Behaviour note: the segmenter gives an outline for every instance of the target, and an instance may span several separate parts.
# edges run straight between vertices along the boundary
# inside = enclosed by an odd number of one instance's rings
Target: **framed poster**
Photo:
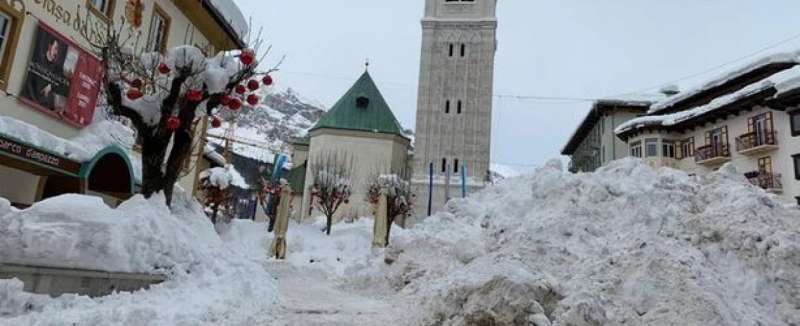
[[[53,116],[71,125],[82,128],[89,125],[92,121],[102,81],[102,66],[100,60],[82,49],[65,37],[48,26],[40,23],[37,28],[31,56],[22,90],[20,95],[21,101],[37,109]]]

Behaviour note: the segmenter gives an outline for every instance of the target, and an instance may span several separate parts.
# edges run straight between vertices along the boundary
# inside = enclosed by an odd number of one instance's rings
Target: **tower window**
[[[461,45],[460,52],[461,57],[464,57],[465,55],[466,49],[466,45],[462,43]]]
[[[442,173],[446,173],[447,171],[447,159],[445,158],[442,159],[442,164],[441,171]]]
[[[366,109],[369,105],[369,100],[367,97],[361,96],[356,99],[356,107],[362,109]]]
[[[456,159],[454,161],[454,173],[458,173],[460,172],[459,167],[460,167],[459,165],[459,161],[460,160]]]
[[[449,44],[449,56],[452,57],[453,57],[454,53],[454,44],[450,43],[452,44]]]
[[[457,114],[461,114],[462,112],[462,101],[459,100],[457,103]]]
[[[447,100],[445,104],[445,113],[448,114],[450,113],[450,100]]]

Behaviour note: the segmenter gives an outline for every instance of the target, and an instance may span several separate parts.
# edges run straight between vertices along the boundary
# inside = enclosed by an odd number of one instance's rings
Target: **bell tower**
[[[427,215],[430,184],[429,166],[433,165],[432,211],[440,210],[449,198],[462,197],[461,173],[463,168],[466,178],[467,193],[483,188],[485,184],[490,166],[493,86],[497,23],[496,12],[497,0],[426,0],[425,13],[422,23],[422,41],[421,62],[417,109],[413,183],[417,197],[417,216]]]

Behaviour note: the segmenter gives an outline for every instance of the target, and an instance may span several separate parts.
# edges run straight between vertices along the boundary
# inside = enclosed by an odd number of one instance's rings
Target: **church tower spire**
[[[432,203],[434,212],[443,206],[448,196],[462,193],[458,177],[464,168],[470,191],[479,189],[486,179],[490,166],[493,86],[497,23],[496,14],[497,0],[426,0],[425,15],[422,21],[422,50],[416,123],[415,155],[413,168],[414,172],[415,191],[418,196],[418,214],[424,215],[427,209],[429,169],[433,163],[434,179]],[[445,190],[452,183],[452,190]],[[446,179],[451,175],[453,183]]]

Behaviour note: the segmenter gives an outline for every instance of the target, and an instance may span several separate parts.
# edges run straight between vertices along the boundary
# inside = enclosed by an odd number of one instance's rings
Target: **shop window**
[[[793,156],[793,160],[794,166],[795,176],[796,180],[800,180],[800,154],[797,154]]]
[[[151,52],[166,52],[169,32],[171,21],[170,17],[156,4],[154,8],[150,26],[148,41],[147,50]]]
[[[18,11],[6,2],[0,2],[0,89],[5,90],[7,86],[8,79],[16,52],[16,44],[19,37],[20,29],[24,17],[23,13]]]
[[[674,158],[676,157],[675,148],[675,144],[671,142],[663,142],[662,145],[662,156],[666,158]]]
[[[642,156],[642,149],[641,142],[635,142],[630,144],[630,155],[633,157],[641,158]]]
[[[695,137],[690,137],[682,142],[681,145],[681,158],[690,158],[694,156],[695,143],[694,138]]]
[[[800,110],[795,110],[797,111],[790,112],[790,118],[791,132],[792,136],[797,137],[795,136],[800,136]]]
[[[645,140],[645,145],[646,157],[657,157],[658,155],[658,139],[654,138],[650,138]]]

